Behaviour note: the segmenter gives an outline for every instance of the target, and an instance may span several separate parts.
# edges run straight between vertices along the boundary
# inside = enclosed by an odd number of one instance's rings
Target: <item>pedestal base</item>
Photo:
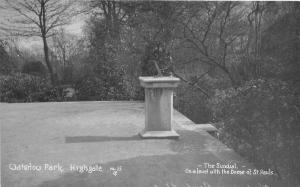
[[[139,77],[141,85],[145,88],[145,127],[143,131],[139,133],[142,138],[178,138],[179,136],[172,128],[173,104],[173,89],[177,87],[181,79],[175,77],[169,76],[171,77]]]
[[[141,136],[141,137],[146,139],[147,138],[172,138],[177,139],[179,138],[179,134],[178,134],[173,130],[171,131],[143,131],[138,134]]]

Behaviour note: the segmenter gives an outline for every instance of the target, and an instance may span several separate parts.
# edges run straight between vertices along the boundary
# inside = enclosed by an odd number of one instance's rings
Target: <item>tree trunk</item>
[[[52,86],[55,86],[55,80],[53,71],[49,58],[49,50],[48,48],[46,36],[42,36],[44,48],[44,56],[45,60],[50,76]]]

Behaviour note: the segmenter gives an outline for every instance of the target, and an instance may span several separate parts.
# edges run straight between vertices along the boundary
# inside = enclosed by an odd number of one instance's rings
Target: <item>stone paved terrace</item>
[[[271,176],[236,175],[220,174],[207,174],[199,173],[201,171],[205,172],[204,163],[217,164],[237,164],[238,169],[233,169],[234,171],[241,170],[254,169],[252,165],[248,163],[230,149],[207,133],[201,130],[183,115],[175,111],[173,122],[176,130],[180,135],[180,139],[142,139],[137,135],[144,128],[144,104],[140,102],[69,102],[65,103],[54,103],[0,104],[1,140],[1,161],[2,187],[119,187],[187,187],[191,186],[220,187],[289,186],[285,184],[281,184]],[[70,170],[70,167],[75,165],[98,170],[92,173]],[[58,164],[63,167],[63,173],[57,169],[51,171],[45,168],[45,164],[53,165]],[[36,167],[41,166],[41,171],[28,170],[30,163]],[[18,164],[27,165],[27,169],[23,167],[23,171],[15,171]],[[198,168],[198,174],[188,173]],[[113,169],[122,169],[117,173],[113,173]]]

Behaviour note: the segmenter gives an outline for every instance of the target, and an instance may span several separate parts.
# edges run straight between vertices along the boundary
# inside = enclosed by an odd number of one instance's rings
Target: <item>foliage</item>
[[[105,96],[105,90],[103,86],[103,84],[104,84],[102,80],[98,78],[93,76],[88,76],[90,77],[86,77],[76,83],[77,97],[80,100],[103,100],[103,99]]]
[[[120,87],[113,86],[106,82],[102,79],[95,76],[89,76],[80,80],[76,83],[77,97],[80,100],[122,100],[127,99],[126,94],[125,96],[123,92],[121,82],[119,86]]]
[[[28,62],[23,65],[22,69],[22,73],[25,73],[37,76],[45,76],[46,72],[46,68],[41,62],[37,61],[30,61],[32,62]]]
[[[299,49],[300,43],[299,32],[300,24],[299,20],[300,16],[300,10],[299,8],[300,4],[298,1],[298,11],[288,13],[280,17],[280,19],[276,20],[273,25],[266,29],[263,35],[262,42],[262,56],[265,62],[261,62],[265,66],[264,77],[278,78],[286,82],[291,85],[296,89],[298,89],[298,93],[300,93],[299,75],[300,73]]]
[[[260,79],[249,81],[244,85],[236,89],[232,88],[217,91],[214,98],[209,101],[216,121],[221,121],[224,123],[219,124],[222,141],[234,148],[235,150],[255,163],[260,167],[273,169],[282,178],[289,177],[292,173],[299,177],[299,156],[300,152],[299,148],[300,142],[300,109],[300,98],[294,94],[286,83],[273,79],[269,80]]]
[[[19,73],[14,73],[16,74],[1,76],[0,79],[0,102],[34,102],[57,101],[61,101],[62,99],[59,88],[52,88],[46,80],[40,77],[35,76],[27,74]]]
[[[96,66],[93,73],[87,73],[76,82],[75,88],[77,91],[77,95],[79,100],[123,100],[128,99],[128,95],[125,87],[125,83],[122,79],[123,73],[112,67],[108,66],[104,66],[100,65]]]
[[[114,31],[113,35],[110,30],[111,25],[102,17],[97,17],[99,16],[95,15],[90,18],[88,29],[88,38],[89,42],[88,51],[89,54],[85,66],[89,67],[82,78],[77,81],[76,87],[78,90],[78,98],[84,100],[121,100],[128,99],[128,89],[124,86],[128,85],[125,78],[125,69],[124,64],[120,63],[119,52],[124,48],[120,48],[121,44],[119,36],[119,31]]]
[[[202,94],[196,89],[191,86],[185,85],[181,85],[176,89],[176,93],[174,97],[174,106],[177,110],[178,109],[190,119],[197,123],[207,123],[211,118],[211,111],[207,104],[207,100],[206,96]]]
[[[5,45],[3,41],[1,39],[0,42],[0,74],[7,74],[11,72],[14,68],[15,64],[9,59],[9,55],[7,53],[5,49]]]
[[[141,56],[140,61],[141,75],[143,76],[158,75],[156,74],[168,75],[172,72],[171,55],[170,53],[171,49],[171,43],[174,36],[174,28],[177,24],[176,23],[176,18],[179,14],[177,8],[179,8],[178,3],[160,2],[147,2],[143,3],[135,3],[134,5],[130,4],[131,9],[124,9],[129,15],[128,21],[128,25],[137,33],[137,40],[132,42],[142,41],[144,45],[139,49]]]

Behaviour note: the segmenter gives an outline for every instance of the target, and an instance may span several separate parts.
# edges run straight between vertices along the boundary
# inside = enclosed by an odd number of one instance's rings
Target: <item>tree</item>
[[[230,71],[230,65],[228,57],[237,39],[244,34],[245,30],[243,26],[242,16],[243,11],[242,7],[240,7],[238,2],[206,2],[202,3],[186,3],[186,9],[183,16],[178,21],[182,26],[179,31],[181,34],[179,38],[182,45],[186,48],[192,49],[196,54],[191,61],[197,61],[204,64],[208,67],[208,72],[216,69],[221,70],[222,73],[228,77],[232,85],[236,85],[236,81]]]
[[[34,36],[38,36],[42,38],[43,43],[44,57],[50,76],[52,85],[55,85],[55,78],[52,66],[49,57],[49,50],[48,43],[47,39],[55,34],[55,28],[60,27],[69,23],[72,16],[73,16],[77,13],[75,10],[73,1],[51,0],[19,0],[13,1],[5,0],[6,4],[6,7],[12,10],[18,15],[10,21],[15,25],[10,25],[10,29],[13,34],[30,37]]]
[[[103,17],[104,22],[103,24],[104,28],[109,36],[117,40],[120,38],[121,25],[123,24],[126,19],[127,14],[123,11],[123,6],[127,4],[127,2],[118,1],[112,0],[90,0],[89,6],[92,10],[94,16],[99,16]]]
[[[52,42],[51,53],[57,61],[59,66],[60,72],[58,72],[60,78],[63,83],[66,81],[68,82],[72,82],[74,77],[73,76],[74,71],[80,66],[86,57],[87,51],[87,47],[85,44],[85,38],[79,38],[78,36],[68,33],[62,28],[60,28],[55,36],[52,37]]]

